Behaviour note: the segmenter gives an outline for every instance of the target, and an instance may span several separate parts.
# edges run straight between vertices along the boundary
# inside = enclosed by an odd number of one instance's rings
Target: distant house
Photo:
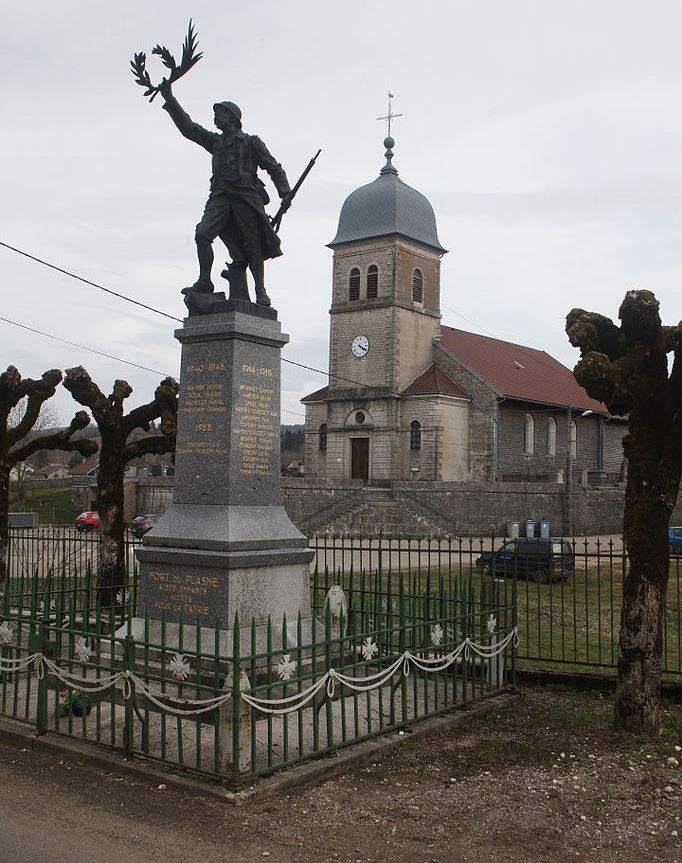
[[[29,477],[33,480],[46,480],[63,479],[70,476],[70,470],[62,464],[49,464],[34,470]]]
[[[70,469],[70,475],[73,477],[96,477],[99,460],[99,454],[96,453],[84,459],[81,463]]]

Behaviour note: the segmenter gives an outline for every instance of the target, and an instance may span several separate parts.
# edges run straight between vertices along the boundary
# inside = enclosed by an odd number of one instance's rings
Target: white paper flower
[[[173,657],[169,664],[169,668],[173,676],[174,677],[179,680],[185,680],[189,676],[191,669],[189,664],[181,654],[176,653]]]
[[[92,653],[87,641],[82,635],[75,638],[74,647],[74,652],[77,659],[82,662],[87,662],[90,660]]]
[[[372,659],[378,652],[378,647],[376,643],[374,643],[371,637],[367,637],[363,642],[360,648],[363,658],[368,661]]]
[[[443,644],[444,634],[443,627],[439,624],[435,624],[430,628],[430,632],[432,645],[437,646]]]
[[[3,622],[0,626],[0,643],[5,644],[11,644],[13,640],[14,628],[11,624],[7,622]]]
[[[486,628],[488,633],[491,634],[495,633],[497,626],[497,621],[495,616],[491,613],[487,619]]]
[[[292,677],[296,668],[296,663],[291,659],[290,654],[284,654],[277,668],[278,675],[280,680],[286,680]]]

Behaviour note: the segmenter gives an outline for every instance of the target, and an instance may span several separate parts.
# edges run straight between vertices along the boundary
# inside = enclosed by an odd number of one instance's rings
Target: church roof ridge
[[[492,337],[442,325],[439,344],[454,358],[506,398],[521,401],[541,403],[607,414],[608,410],[604,404],[590,397],[574,378],[572,371],[545,351]]]

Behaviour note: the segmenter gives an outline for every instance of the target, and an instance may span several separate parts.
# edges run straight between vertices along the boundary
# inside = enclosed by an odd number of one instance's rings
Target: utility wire
[[[63,343],[111,359],[124,363],[149,372],[163,376],[168,376],[162,372],[121,358],[96,349],[92,348],[76,343],[17,322],[4,317],[0,316],[0,321],[13,325],[28,331]]]
[[[111,290],[8,244],[0,240],[0,245],[25,257],[119,298],[175,321],[182,323],[181,319],[120,293]],[[355,380],[332,374],[326,371],[290,360],[282,356],[282,362],[320,374],[332,379],[364,388],[365,384]],[[82,346],[37,330],[31,330],[47,337],[55,339],[80,348],[155,373],[164,374],[156,371],[88,347]],[[451,311],[485,332],[493,338],[497,338],[488,331],[446,306]],[[533,351],[533,358],[540,364],[551,369],[550,365],[537,356],[538,351]],[[28,330],[32,328],[0,317],[1,320],[14,324]],[[422,401],[432,401],[436,403],[440,403],[438,398],[420,397]],[[518,345],[519,351],[528,352],[532,349],[525,346]],[[488,412],[472,400],[473,405],[483,411]],[[554,408],[548,408],[537,412],[553,412]],[[283,409],[283,411],[298,416],[304,415]]]
[[[159,370],[153,369],[96,349],[67,340],[57,336],[0,316],[0,321],[13,325],[28,331],[95,354],[159,375],[163,377],[174,377],[171,375]],[[288,413],[298,417],[304,417],[304,414],[295,412],[282,408],[282,412]]]
[[[0,240],[0,245],[36,262],[82,282],[109,294],[166,317],[172,320],[182,322],[181,319],[122,294],[116,292],[82,277],[10,245]]]

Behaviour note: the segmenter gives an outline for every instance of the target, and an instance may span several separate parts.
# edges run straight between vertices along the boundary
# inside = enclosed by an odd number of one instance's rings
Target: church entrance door
[[[360,479],[367,482],[369,476],[369,438],[351,438],[351,479]]]

